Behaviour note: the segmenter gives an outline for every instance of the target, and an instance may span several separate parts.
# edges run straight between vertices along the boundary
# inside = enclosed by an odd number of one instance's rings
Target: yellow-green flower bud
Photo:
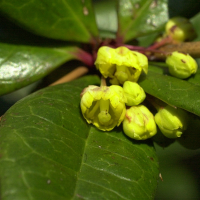
[[[155,120],[160,130],[163,134],[164,135],[169,138],[176,138],[181,136],[184,130],[186,130],[188,122],[188,117],[187,112],[179,108],[175,108],[168,105],[167,106],[159,108],[158,112],[155,116]]]
[[[147,57],[143,54],[135,51],[132,51],[133,54],[137,56],[138,61],[139,65],[143,68],[142,69],[146,75],[148,72],[148,61]]]
[[[128,109],[127,109],[125,118],[123,122],[123,129],[125,134],[130,137],[137,140],[144,140],[149,138],[153,136],[157,133],[157,129],[154,118],[153,114],[144,106],[143,105],[139,105],[137,106],[133,106]]]
[[[190,41],[196,38],[197,35],[195,31],[193,26],[187,18],[179,17],[173,17],[175,18],[171,18],[167,23],[165,27],[166,33],[169,36],[175,41],[178,42]]]
[[[125,95],[127,99],[127,101],[126,105],[128,106],[132,106],[140,104],[142,102],[143,102],[146,97],[146,95],[142,87],[140,87],[140,85],[134,82],[126,81],[125,83],[124,81],[123,87]]]
[[[115,49],[105,46],[102,47],[98,49],[97,58],[95,62],[96,67],[105,78],[110,78],[112,84],[122,84],[126,81],[130,81],[135,82],[138,80],[143,69],[146,74],[148,70],[148,61],[145,55],[141,54],[142,53],[132,51],[125,47],[119,47]]]
[[[92,86],[94,85],[86,87],[81,94],[81,110],[84,117],[89,124],[91,123],[95,125],[98,129],[105,131],[109,131],[113,129],[115,126],[119,126],[120,124],[123,120],[125,116],[126,109],[125,105],[126,99],[123,89],[119,86],[113,85],[109,87],[105,86],[97,87],[99,86]]]
[[[120,85],[120,84],[117,78],[115,77],[114,77],[109,80],[110,84],[115,85]]]
[[[116,69],[115,65],[111,62],[113,55],[115,55],[115,49],[114,49],[106,46],[102,46],[101,49],[100,47],[97,53],[97,57],[95,63],[96,67],[104,77],[104,78],[113,77],[113,75],[116,70]]]
[[[190,77],[191,75],[196,73],[198,66],[195,60],[188,54],[179,53],[180,52],[176,52],[178,51],[174,52],[170,55],[168,56],[166,60],[166,64],[168,65],[170,74],[178,78],[183,79]]]

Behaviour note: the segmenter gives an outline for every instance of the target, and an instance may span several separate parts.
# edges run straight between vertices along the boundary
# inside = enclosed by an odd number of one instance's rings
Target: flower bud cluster
[[[146,74],[148,71],[148,61],[146,56],[138,52],[134,51],[130,51],[128,48],[124,47],[119,47],[115,49],[105,46],[102,47],[98,49],[97,58],[95,62],[96,67],[104,77],[104,78],[108,78],[110,79],[110,83],[114,85],[123,85],[124,82],[127,81],[137,82],[143,70]]]
[[[123,123],[123,129],[125,134],[134,139],[139,140],[144,140],[149,138],[156,134],[157,130],[153,114],[145,106],[140,104],[146,99],[146,95],[143,89],[137,82],[137,81],[143,71],[146,75],[148,71],[148,61],[146,56],[138,52],[132,51],[125,47],[120,47],[115,49],[104,46],[99,49],[97,54],[97,58],[95,63],[96,67],[101,73],[104,78],[109,78],[111,86],[107,86],[102,83],[100,87],[91,85],[84,89],[81,95],[81,109],[83,116],[89,124],[91,123],[99,129],[103,131],[109,131]]]
[[[84,89],[81,95],[81,109],[83,116],[89,124],[92,124],[102,131],[109,131],[122,123],[124,133],[129,137],[138,140],[144,140],[153,137],[157,132],[157,126],[166,137],[172,138],[179,137],[186,128],[187,126],[187,116],[186,112],[180,109],[176,109],[168,105],[158,108],[158,113],[154,116],[148,108],[143,103],[146,97],[146,95],[142,87],[137,82],[142,72],[146,74],[148,73],[148,61],[146,56],[141,53],[132,51],[125,47],[119,47],[115,49],[105,46],[104,46],[99,49],[95,63],[96,67],[102,75],[102,81],[101,86],[97,86],[91,85]],[[176,74],[174,73],[186,74],[196,72],[196,66],[195,64],[188,55],[181,55],[175,52],[167,58],[167,64],[170,66],[175,66],[174,63],[178,63],[177,70],[170,69],[171,73]],[[106,86],[105,78],[109,78],[111,86]],[[183,69],[183,65],[186,65],[187,70]],[[185,76],[181,74],[180,78],[185,78]]]

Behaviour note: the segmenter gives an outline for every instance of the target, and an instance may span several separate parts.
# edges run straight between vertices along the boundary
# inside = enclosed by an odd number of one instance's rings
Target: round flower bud
[[[197,35],[195,31],[193,26],[187,18],[179,17],[173,17],[175,18],[171,18],[167,23],[165,27],[166,33],[169,36],[175,41],[178,42],[190,41],[196,38]]]
[[[157,131],[157,130],[153,114],[144,106],[143,105],[139,105],[137,106],[133,106],[128,109],[127,108],[125,119],[124,117],[123,126],[123,130],[125,134],[131,138],[138,140],[144,140],[149,138],[155,135]]]
[[[99,129],[104,131],[108,131],[112,130],[115,126],[119,126],[120,124],[123,120],[125,116],[126,109],[125,105],[126,99],[123,89],[119,86],[113,85],[109,87],[105,86],[101,86],[101,87],[91,85],[84,89],[82,93],[81,94],[81,102],[80,104],[82,113],[84,117],[89,124],[91,123],[97,127]]]
[[[148,70],[148,61],[145,55],[142,54],[137,52],[134,52],[125,47],[119,47],[115,49],[105,46],[104,46],[100,48],[99,49],[97,53],[97,58],[95,62],[96,67],[105,78],[110,78],[111,82],[112,83],[117,84],[121,84],[121,85],[126,81],[138,82],[137,81],[143,69],[146,74]]]
[[[123,87],[125,95],[127,99],[127,101],[126,105],[128,106],[132,106],[137,105],[143,102],[146,97],[146,95],[142,87],[140,87],[140,85],[134,82],[126,81],[125,83],[124,81]]]
[[[181,136],[184,130],[186,130],[188,122],[188,117],[187,112],[179,108],[174,108],[168,105],[164,107],[162,107],[160,108],[155,116],[155,120],[160,130],[163,134],[164,135],[169,138],[176,138]]]
[[[183,79],[190,77],[191,75],[196,73],[197,71],[198,66],[195,60],[188,54],[178,53],[180,52],[176,52],[178,51],[174,52],[170,55],[168,56],[166,60],[166,64],[168,65],[170,74],[178,78]]]
[[[96,67],[104,77],[104,78],[113,77],[113,75],[116,70],[116,69],[115,65],[111,62],[113,55],[115,55],[115,49],[105,46],[101,46],[103,47],[100,47],[97,53],[97,57],[95,63],[93,63],[97,66]]]
[[[146,75],[148,72],[148,61],[147,57],[143,54],[135,51],[132,51],[133,54],[137,56],[138,61],[139,65],[143,68],[142,69]]]

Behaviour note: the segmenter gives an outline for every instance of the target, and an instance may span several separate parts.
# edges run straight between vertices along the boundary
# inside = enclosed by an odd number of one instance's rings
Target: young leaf
[[[91,42],[98,34],[98,32],[92,7],[91,0],[87,0],[83,1],[79,0],[74,1],[66,0],[45,0],[41,1],[39,0],[29,1],[19,0],[15,1],[11,0],[5,1],[0,1],[0,11],[5,15],[21,26],[27,29],[36,34],[50,38],[57,39],[72,41],[85,42]]]
[[[152,0],[119,0],[119,5],[118,12],[119,20],[118,35],[120,38],[121,36],[124,41],[128,41],[134,38],[141,36],[146,35],[153,32],[163,30],[161,29],[165,26],[164,25],[168,19],[168,15],[167,0],[162,0],[158,1]]]
[[[78,52],[79,48],[75,47],[56,48],[38,47],[33,46],[17,45],[0,43],[0,95],[13,91],[29,84],[33,82],[42,78],[62,64],[69,60],[76,58],[76,56],[74,53]]]
[[[144,78],[139,79],[139,83],[147,93],[158,98],[167,103],[173,106],[178,107],[179,107],[197,115],[200,116],[200,104],[198,103],[200,98],[200,86],[196,84],[191,83],[185,80],[181,80],[170,76],[159,74],[160,72],[158,71],[156,72],[149,70],[148,75]]]
[[[69,83],[46,88],[35,93],[21,100],[8,110],[1,120],[0,135],[1,154],[0,165],[1,187],[1,198],[5,200],[12,199],[30,199],[34,200],[53,199],[125,199],[153,199],[154,197],[158,176],[158,163],[154,147],[150,141],[140,142],[129,139],[121,132],[121,127],[110,132],[103,132],[86,123],[81,114],[79,103],[81,90],[88,85],[99,83],[99,79],[89,76]]]

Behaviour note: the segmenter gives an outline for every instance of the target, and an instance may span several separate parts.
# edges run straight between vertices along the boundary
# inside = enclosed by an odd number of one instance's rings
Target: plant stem
[[[106,81],[106,80],[102,75],[101,78],[101,85],[99,86],[107,86]]]
[[[178,51],[183,53],[187,53],[191,56],[195,58],[200,58],[200,41],[196,41],[194,42],[186,42],[178,44],[169,44],[163,47],[159,48],[160,51],[166,51],[170,53],[174,51]],[[164,56],[162,55],[161,55],[162,57]]]
[[[154,50],[159,48],[167,44],[172,43],[172,38],[168,37],[163,38],[161,41],[155,43],[146,49],[149,49]]]
[[[74,54],[76,58],[77,59],[84,63],[85,64],[89,67],[92,67],[94,65],[94,61],[93,56],[89,53],[83,50],[78,48],[78,49]]]
[[[167,105],[166,103],[158,99],[153,96],[149,95],[147,95],[146,98],[149,103],[152,104],[152,107],[153,105],[158,112],[160,108],[161,109],[163,106],[164,108],[166,104]]]
[[[87,67],[83,66],[81,66],[77,68],[72,71],[56,81],[57,82],[52,83],[50,86],[61,84],[67,82],[69,82],[78,78],[81,76],[82,76],[88,72],[89,71]]]

